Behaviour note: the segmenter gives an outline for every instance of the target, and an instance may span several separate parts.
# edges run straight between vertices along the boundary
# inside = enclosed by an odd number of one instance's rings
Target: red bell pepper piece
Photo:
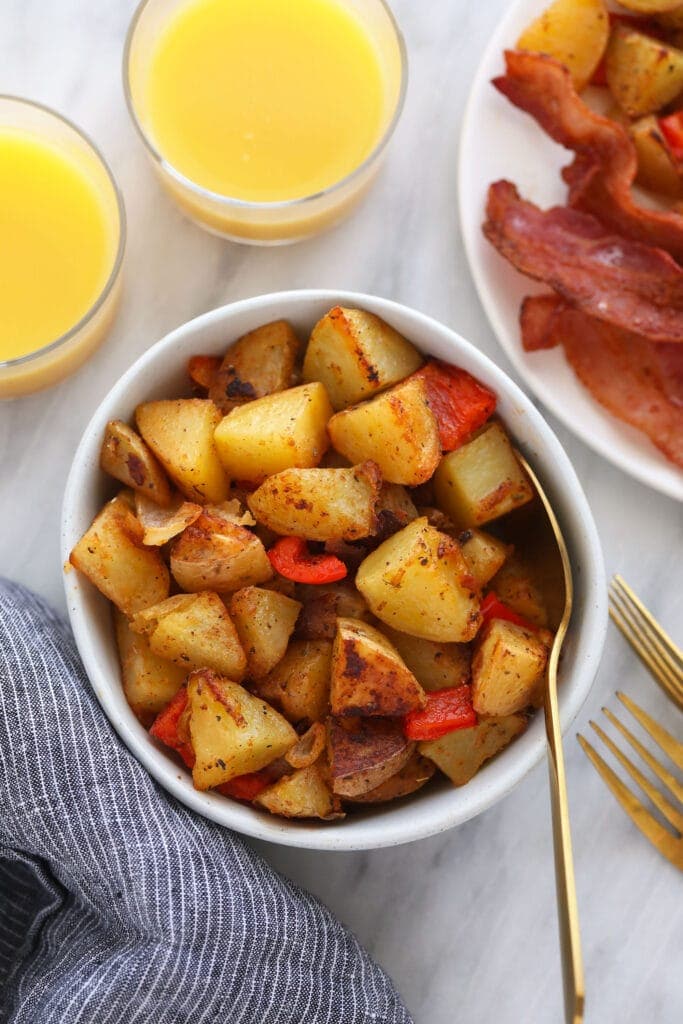
[[[494,619],[501,619],[506,620],[530,630],[536,631],[537,627],[521,616],[499,599],[494,591],[489,591],[482,601],[480,608],[485,624]]]
[[[296,582],[311,584],[326,584],[343,579],[347,574],[347,567],[340,559],[333,555],[325,554],[310,554],[305,539],[294,537],[285,537],[279,539],[267,553],[273,567],[281,576]]]
[[[674,161],[678,163],[683,162],[683,111],[679,111],[662,118],[658,118],[659,126],[666,143],[668,149]]]
[[[217,373],[223,360],[219,357],[215,356],[196,355],[189,359],[187,370],[189,377],[198,392],[206,394],[213,384]]]
[[[265,789],[273,783],[266,770],[238,776],[217,787],[217,791],[224,795],[240,800],[251,802]]]
[[[427,693],[427,704],[423,710],[409,712],[404,719],[404,733],[407,738],[413,740],[423,740],[436,739],[453,731],[475,726],[478,720],[472,704],[471,688],[468,683],[456,687],[446,688]]]
[[[193,767],[195,760],[194,750],[188,740],[182,737],[179,732],[179,721],[187,706],[187,691],[184,684],[165,708],[158,714],[149,730],[150,734],[177,752],[189,768]]]
[[[479,428],[490,418],[496,407],[496,396],[465,370],[440,361],[431,360],[412,375],[417,378],[425,382],[428,402],[437,422],[443,451],[452,451],[461,445],[473,431]]]

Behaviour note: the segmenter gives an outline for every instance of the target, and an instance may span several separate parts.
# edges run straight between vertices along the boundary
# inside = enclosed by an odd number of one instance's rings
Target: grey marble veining
[[[187,224],[160,192],[128,120],[121,89],[120,56],[133,0],[4,0],[0,6],[0,89],[39,99],[63,111],[92,134],[110,160],[125,195],[129,224],[125,301],[110,341],[76,377],[47,393],[0,405],[0,571],[34,587],[63,609],[58,547],[59,507],[67,470],[83,427],[106,390],[134,358],[169,329],[214,306],[252,294],[293,287],[340,287],[379,293],[417,307],[452,325],[510,371],[478,304],[459,243],[455,188],[458,127],[473,70],[506,1],[393,0],[409,49],[410,79],[406,108],[380,182],[351,220],[320,238],[286,249],[249,249],[226,244]],[[548,1024],[561,1020],[561,994],[546,770],[539,765],[504,802],[454,832],[400,848],[355,854],[321,854],[259,845],[266,858],[336,910],[394,977],[419,1024]],[[589,1024],[673,1024],[683,1018],[683,903],[680,877],[637,834],[591,769],[571,734],[565,742],[586,964]],[[587,491],[604,544],[608,572],[621,571],[679,640],[683,623],[683,518],[680,507],[621,474],[554,423]],[[601,672],[576,726],[583,730],[620,685],[683,738],[682,721],[611,630]]]

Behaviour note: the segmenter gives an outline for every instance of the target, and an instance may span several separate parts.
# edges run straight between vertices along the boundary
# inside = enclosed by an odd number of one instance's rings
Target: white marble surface
[[[121,315],[109,343],[74,379],[47,393],[0,406],[0,569],[64,607],[58,550],[59,508],[67,470],[82,429],[107,388],[140,352],[171,328],[205,310],[241,297],[282,288],[317,286],[359,289],[401,300],[446,321],[509,369],[480,310],[459,245],[455,195],[455,170],[459,121],[476,61],[507,0],[394,1],[409,49],[410,77],[407,105],[383,176],[366,204],[350,221],[326,236],[288,249],[248,249],[222,243],[185,222],[160,193],[128,120],[121,91],[120,54],[134,0],[2,0],[0,7],[1,91],[26,95],[57,107],[91,132],[109,158],[124,192],[129,218],[127,289]],[[453,833],[405,847],[360,854],[320,854],[260,846],[273,864],[320,896],[348,923],[393,976],[419,1024],[544,1024],[562,1019],[546,772],[540,765],[505,802]],[[639,836],[588,765],[572,734],[567,740],[568,773],[587,979],[589,1024],[670,1024],[683,1018],[683,904],[680,877]],[[603,539],[608,572],[621,571],[680,640],[683,621],[682,508],[634,482],[598,458],[563,429],[558,429],[587,491]],[[583,730],[618,684],[683,736],[683,723],[611,629],[602,669],[578,724]]]

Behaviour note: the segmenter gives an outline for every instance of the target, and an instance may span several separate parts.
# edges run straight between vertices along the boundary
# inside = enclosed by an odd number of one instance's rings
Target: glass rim
[[[127,31],[123,53],[122,75],[125,100],[133,125],[149,154],[157,165],[172,178],[199,197],[220,203],[226,207],[255,212],[260,211],[264,212],[294,209],[322,198],[342,189],[364,173],[386,148],[395,130],[404,106],[408,79],[408,65],[407,50],[401,30],[387,0],[376,0],[387,16],[398,47],[400,64],[400,83],[394,111],[385,129],[373,148],[360,164],[342,178],[316,192],[286,200],[272,201],[258,201],[238,199],[206,188],[186,176],[164,157],[151,140],[139,120],[130,88],[130,58],[134,37],[140,20],[146,8],[153,0],[139,0]]]
[[[0,93],[0,106],[6,101],[20,104],[37,109],[64,124],[78,135],[92,151],[102,166],[113,189],[118,213],[119,225],[117,247],[114,261],[106,281],[93,303],[76,323],[60,336],[39,348],[24,355],[7,360],[0,360],[0,372],[24,365],[47,354],[72,340],[100,310],[110,295],[119,276],[124,256],[127,234],[126,212],[123,197],[110,166],[101,151],[88,134],[67,117],[43,103],[13,94]]]

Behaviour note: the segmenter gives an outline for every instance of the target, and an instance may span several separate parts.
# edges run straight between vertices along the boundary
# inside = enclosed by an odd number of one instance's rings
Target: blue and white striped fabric
[[[190,1024],[319,1024],[410,1023],[410,1018],[389,980],[353,937],[320,903],[279,876],[233,835],[191,813],[162,792],[119,741],[93,697],[66,626],[41,601],[16,585],[0,583],[0,1021],[16,1024]]]

